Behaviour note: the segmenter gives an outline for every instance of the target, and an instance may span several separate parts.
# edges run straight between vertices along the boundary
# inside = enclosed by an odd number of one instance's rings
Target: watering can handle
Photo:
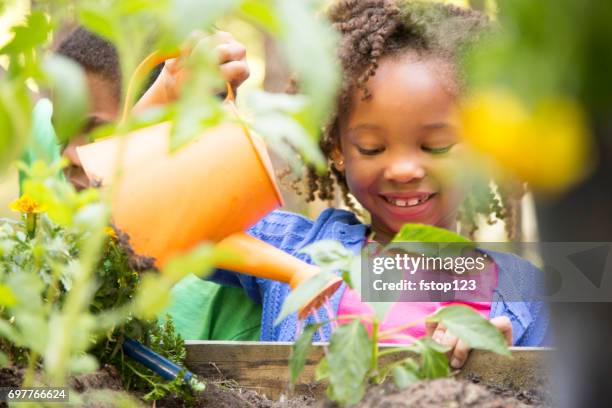
[[[155,51],[148,55],[136,68],[129,81],[126,95],[122,109],[121,122],[125,122],[133,105],[136,101],[135,100],[136,87],[141,81],[147,75],[158,65],[169,59],[180,57],[180,52],[166,53],[162,53],[158,51]],[[225,102],[235,102],[235,96],[234,91],[230,83],[226,83],[227,93]]]

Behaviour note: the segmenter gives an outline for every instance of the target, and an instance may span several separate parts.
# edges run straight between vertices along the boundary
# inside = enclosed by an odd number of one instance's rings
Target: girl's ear
[[[334,166],[337,171],[342,172],[345,170],[344,162],[344,158],[339,148],[334,148],[332,152],[331,153],[331,158]]]

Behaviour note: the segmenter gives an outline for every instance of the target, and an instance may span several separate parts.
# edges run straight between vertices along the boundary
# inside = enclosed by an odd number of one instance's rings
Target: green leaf
[[[430,348],[436,351],[441,353],[445,353],[450,350],[450,348],[439,343],[435,341],[429,337],[422,337],[411,344],[408,348],[412,351],[416,352],[420,354],[422,350],[426,348]]]
[[[472,243],[470,240],[460,235],[445,229],[423,224],[405,224],[395,236],[392,242],[420,242],[443,243],[464,243],[468,244]]]
[[[378,320],[383,321],[385,318],[389,310],[393,305],[395,303],[391,302],[367,302],[374,310],[375,314],[378,319]]]
[[[359,320],[355,320],[348,324],[339,326],[333,334],[330,343],[328,356],[329,376],[333,400],[340,404],[353,404],[361,400],[365,392],[366,378],[372,358],[372,343],[366,330]]]
[[[222,1],[214,0],[171,0],[170,9],[173,14],[175,35],[177,39],[184,39],[194,31],[208,31],[213,24],[237,6],[238,0],[226,0]]]
[[[28,17],[25,25],[20,25],[16,26],[11,30],[14,34],[13,38],[0,50],[0,54],[14,54],[26,53],[43,44],[47,39],[52,26],[44,12],[37,10],[31,13]]]
[[[313,336],[315,332],[320,325],[318,324],[315,325],[309,324],[305,328],[302,334],[297,340],[292,348],[291,354],[289,358],[289,366],[291,381],[292,385],[296,383],[303,369],[310,350]]]
[[[8,366],[9,362],[8,356],[4,353],[1,350],[0,352],[0,368],[3,368]]]
[[[392,369],[392,373],[394,382],[399,389],[403,389],[411,385],[420,380],[418,376],[418,370],[413,369],[413,367],[406,365],[397,365]]]
[[[44,62],[43,67],[51,86],[54,104],[53,122],[58,138],[61,143],[66,143],[80,131],[85,121],[87,112],[89,111],[89,98],[88,87],[83,70],[80,65],[69,59],[60,55],[53,55]],[[65,79],[70,77],[70,81]]]
[[[103,37],[112,42],[116,42],[117,32],[116,21],[108,15],[106,10],[99,10],[92,8],[85,8],[80,10],[79,17],[79,21],[89,30]]]
[[[299,252],[308,254],[316,265],[332,270],[338,269],[344,271],[354,256],[352,252],[343,246],[340,242],[333,240],[320,240],[300,250]]]
[[[340,65],[337,61],[336,54],[338,34],[326,20],[317,16],[317,8],[321,2],[309,0],[285,0],[277,2],[277,8],[280,19],[284,24],[281,42],[290,66],[299,79],[300,87],[309,98],[310,108],[307,115],[313,125],[310,131],[313,141],[318,140],[318,127],[330,113],[340,80]]]
[[[281,29],[281,22],[272,7],[262,0],[248,0],[241,3],[240,10],[244,15],[245,18],[256,23],[272,34],[278,34]]]
[[[7,78],[0,75],[0,174],[4,171],[9,164],[20,156],[30,136],[32,107],[28,93],[28,89],[25,83],[20,81],[9,81]]]
[[[89,354],[85,354],[77,357],[73,357],[70,361],[69,366],[70,371],[74,374],[81,374],[93,372],[99,368],[99,364],[95,357]]]
[[[450,372],[448,359],[445,353],[429,347],[424,347],[421,351],[421,367],[420,374],[423,378],[434,379],[448,376]]]
[[[220,252],[215,249],[213,245],[206,243],[199,245],[185,254],[180,254],[172,258],[167,262],[162,271],[163,276],[173,282],[177,282],[186,276],[192,273],[197,276],[202,277],[207,276],[214,267],[216,259]]]
[[[503,355],[511,355],[503,335],[494,325],[471,308],[465,305],[452,305],[439,310],[433,315],[426,320],[441,323],[453,334],[474,348],[491,351]]]
[[[288,295],[284,302],[280,313],[275,321],[275,325],[279,324],[285,318],[292,313],[297,312],[300,308],[304,306],[317,294],[324,289],[335,276],[331,273],[323,271],[313,276],[301,284]]]
[[[431,257],[459,256],[465,251],[476,249],[476,244],[464,237],[449,230],[428,225],[420,224],[405,224],[395,236],[390,244],[385,247],[385,250],[397,249],[416,253]],[[401,244],[407,242],[414,242],[414,244]]]
[[[322,357],[318,364],[316,365],[315,372],[315,379],[316,381],[320,381],[329,377],[330,374],[329,369],[328,361],[326,357]]]
[[[168,307],[172,298],[170,293],[171,284],[161,276],[154,274],[147,274],[143,276],[135,298],[134,311],[135,315],[146,320],[154,319],[161,311]]]

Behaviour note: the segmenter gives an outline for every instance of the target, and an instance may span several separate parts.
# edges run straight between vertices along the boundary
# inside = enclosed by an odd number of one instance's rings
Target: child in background
[[[455,230],[459,208],[467,192],[447,175],[459,171],[461,152],[464,148],[452,113],[458,104],[462,83],[456,58],[459,49],[473,40],[486,25],[486,19],[476,12],[434,3],[376,0],[342,0],[332,6],[329,16],[341,34],[339,54],[344,76],[336,112],[322,138],[321,147],[328,159],[331,175],[309,174],[309,196],[328,200],[334,198],[334,183],[339,186],[348,206],[354,208],[349,193],[371,214],[371,225],[363,225],[351,211],[329,208],[314,221],[291,213],[276,210],[249,230],[249,234],[308,262],[310,258],[299,251],[310,244],[323,239],[337,240],[357,254],[370,237],[382,244],[388,243],[405,223],[420,223]],[[519,346],[539,346],[545,342],[548,319],[541,302],[519,302],[515,293],[528,293],[540,272],[528,262],[510,254],[491,253],[492,261],[489,267],[498,277],[498,284],[489,302],[470,303],[505,335],[508,343]],[[295,314],[286,318],[278,326],[274,323],[289,292],[289,285],[217,269],[212,279],[221,283],[241,286],[252,298],[263,305],[261,341],[295,341],[297,323]],[[443,305],[439,303],[418,304],[394,303],[380,329],[424,318]],[[458,369],[466,360],[470,348],[442,327],[420,327],[420,334],[433,334],[434,339],[452,348],[450,364]],[[360,302],[359,294],[343,286],[330,298],[333,311],[338,314],[373,313],[368,305]],[[330,326],[323,327],[323,336],[329,338]],[[326,320],[325,311],[318,310],[319,320]]]
[[[98,126],[117,119],[120,105],[121,74],[117,52],[113,45],[83,28],[77,28],[59,44],[56,53],[74,61],[84,69],[91,99],[87,121],[81,136],[74,138],[62,152],[53,129],[51,103],[44,98],[38,102],[33,113],[34,124],[32,140],[23,160],[30,164],[39,159],[52,164],[62,155],[68,159],[70,164],[64,170],[65,175],[78,190],[89,186],[89,181],[82,169],[75,150],[78,146],[87,142],[87,134]],[[252,302],[240,289],[221,286],[212,282],[201,280],[192,275],[187,277],[173,288],[173,302],[167,311],[173,318],[179,334],[185,339],[220,340],[258,340],[262,306]],[[249,75],[245,48],[228,33],[219,32],[215,36],[221,74],[236,89]],[[177,98],[185,78],[180,66],[180,60],[168,60],[152,85],[138,103],[138,109],[143,110],[150,106],[167,103]],[[22,182],[26,174],[20,176]]]

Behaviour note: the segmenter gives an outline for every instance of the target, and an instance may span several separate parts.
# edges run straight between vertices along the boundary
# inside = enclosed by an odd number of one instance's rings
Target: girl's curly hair
[[[421,56],[442,58],[451,62],[455,84],[459,89],[462,85],[460,69],[457,63],[459,54],[476,42],[486,31],[489,26],[488,19],[481,12],[445,4],[406,0],[341,0],[334,4],[328,12],[328,17],[341,36],[338,53],[342,68],[343,78],[335,111],[324,130],[320,142],[320,146],[328,161],[329,172],[320,175],[312,168],[307,169],[307,200],[334,200],[335,186],[339,187],[347,206],[356,212],[344,175],[333,166],[331,154],[339,145],[339,125],[341,118],[345,117],[349,108],[350,96],[355,92],[361,92],[363,100],[370,98],[371,94],[366,85],[370,77],[374,76],[381,58],[399,56],[406,52],[414,52]],[[512,211],[503,207],[498,199],[486,210],[503,218]],[[471,217],[484,209],[468,209]],[[466,224],[470,226],[476,225],[471,218]],[[496,196],[502,195],[500,188]]]

